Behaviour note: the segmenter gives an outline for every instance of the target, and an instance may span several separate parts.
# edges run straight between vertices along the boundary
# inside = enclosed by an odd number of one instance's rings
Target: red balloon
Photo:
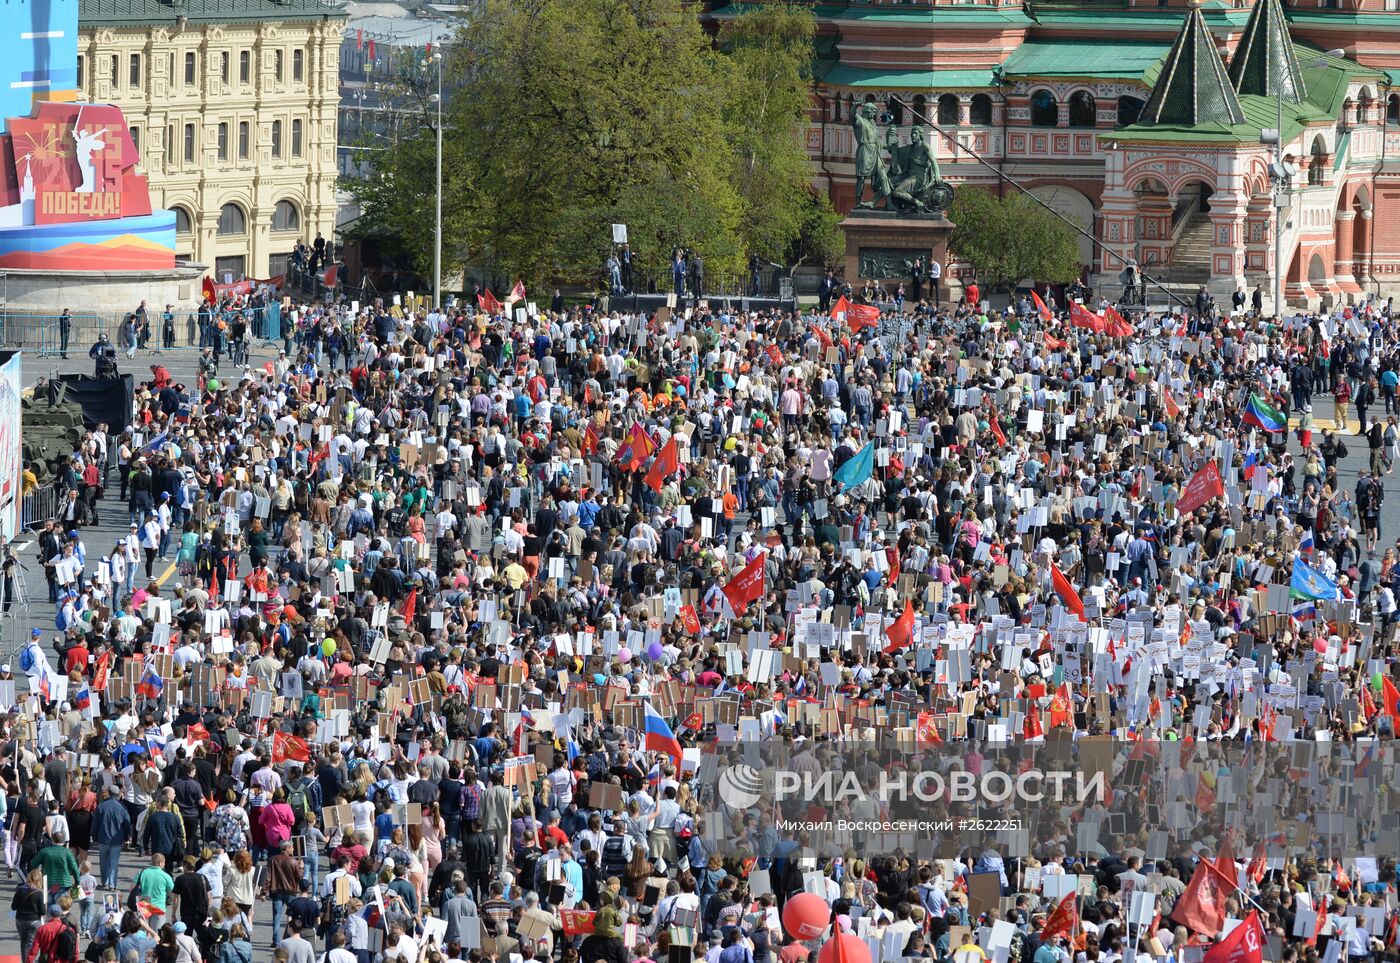
[[[841,940],[841,948],[844,963],[872,963],[870,951],[866,943],[858,937],[849,933],[842,933],[835,938],[827,940],[820,949],[818,956],[818,963],[837,963],[837,939]]]
[[[831,910],[823,898],[815,893],[803,892],[787,900],[782,913],[782,923],[789,936],[797,941],[806,941],[819,938],[825,931],[831,918]]]

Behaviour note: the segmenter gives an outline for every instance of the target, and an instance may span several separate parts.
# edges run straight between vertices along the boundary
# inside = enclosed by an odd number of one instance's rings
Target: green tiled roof
[[[1153,89],[1141,113],[1139,124],[1154,127],[1171,126],[1195,128],[1212,123],[1231,126],[1244,123],[1244,116],[1236,94],[1198,9],[1192,8],[1187,13],[1178,36],[1161,68]]]
[[[341,3],[316,0],[186,0],[178,4],[165,0],[79,0],[79,26],[142,26],[164,24],[174,25],[179,16],[192,23],[223,23],[302,20],[345,17],[346,13]]]
[[[1340,112],[1350,78],[1384,77],[1383,73],[1342,58],[1324,56],[1316,48],[1294,43],[1294,53],[1300,67],[1308,98],[1300,104],[1283,102],[1283,137],[1286,142],[1296,139],[1307,124],[1332,123]],[[1244,116],[1243,124],[1202,123],[1195,126],[1172,124],[1151,126],[1134,125],[1101,136],[1104,140],[1121,141],[1224,143],[1257,143],[1261,129],[1275,127],[1278,122],[1278,104],[1275,98],[1248,94],[1237,97]]]
[[[1145,74],[1159,64],[1170,48],[1169,44],[1155,41],[1117,40],[1111,41],[1077,40],[1030,40],[1017,48],[1003,64],[1003,75],[1010,77],[1060,77],[1144,80]]]
[[[961,4],[954,6],[895,7],[883,5],[853,7],[831,3],[814,5],[810,8],[818,20],[846,23],[855,22],[909,26],[921,24],[944,26],[956,26],[960,24],[979,26],[991,25],[1032,26],[1032,21],[1019,5],[1002,7],[974,4]],[[753,8],[753,4],[738,2],[710,11],[709,16],[719,19],[733,18]]]
[[[939,90],[977,88],[990,88],[996,86],[991,69],[955,70],[925,70],[905,71],[859,68],[839,64],[834,66],[823,76],[818,78],[822,83],[832,86],[896,88],[906,88],[920,90]]]
[[[1330,23],[1340,26],[1359,26],[1388,28],[1392,30],[1400,29],[1400,22],[1393,13],[1363,13],[1339,10],[1313,10],[1289,9],[1286,16],[1290,22],[1317,25]]]
[[[1305,89],[1285,19],[1278,0],[1256,0],[1250,19],[1231,59],[1229,75],[1238,93],[1266,96],[1282,96],[1286,100],[1299,104],[1305,97]]]
[[[1155,8],[1136,10],[1049,6],[1033,3],[1029,10],[1037,23],[1045,27],[1069,27],[1120,32],[1140,32],[1172,35],[1180,29],[1181,19],[1179,11]],[[1200,9],[1207,27],[1225,30],[1242,27],[1250,15],[1243,10],[1227,6],[1219,0],[1213,0]]]

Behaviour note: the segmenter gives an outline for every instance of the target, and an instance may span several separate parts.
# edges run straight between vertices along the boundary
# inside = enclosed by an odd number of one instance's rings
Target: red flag
[[[598,450],[600,440],[595,421],[590,418],[581,444],[582,452],[585,456],[596,453]]]
[[[368,57],[370,61],[377,61],[376,52],[376,44],[374,39],[370,39],[368,43]]]
[[[211,569],[209,583],[209,587],[208,594],[211,599],[219,597],[219,589],[217,569]]]
[[[191,741],[207,743],[211,742],[210,734],[205,726],[201,723],[195,723],[187,727],[187,741]]]
[[[1179,405],[1175,401],[1170,390],[1163,388],[1163,401],[1165,412],[1168,418],[1173,419],[1179,417],[1180,413]]]
[[[510,306],[519,301],[525,300],[526,296],[526,290],[522,280],[518,279],[508,295],[506,299],[506,305]]]
[[[1371,691],[1370,685],[1363,685],[1361,692],[1361,705],[1366,723],[1368,723],[1378,714],[1379,710],[1374,701]]]
[[[1030,701],[1023,726],[1023,739],[1030,740],[1044,736],[1043,725],[1041,721],[1039,711],[1035,703]]]
[[[572,909],[560,909],[560,917],[564,934],[568,936],[590,935],[595,933],[595,911]]]
[[[323,282],[326,288],[333,288],[337,286],[340,264],[333,264],[327,267],[323,275]]]
[[[698,634],[702,628],[694,605],[688,604],[680,608],[679,613],[684,627],[686,631],[692,634]]]
[[[357,50],[363,50],[363,29],[357,29],[356,34]]]
[[[849,309],[850,303],[843,294],[831,307],[829,314],[833,319],[844,320],[845,316]]]
[[[1089,311],[1078,303],[1070,302],[1070,320],[1072,326],[1087,329],[1099,333],[1105,332],[1105,319],[1094,313]]]
[[[677,471],[679,467],[678,452],[675,438],[673,435],[667,442],[651,465],[643,481],[656,492],[660,493],[666,479]]]
[[[1224,492],[1223,483],[1216,462],[1211,460],[1191,477],[1183,488],[1177,502],[1177,510],[1180,515],[1186,515],[1200,507],[1213,498],[1223,496]]]
[[[483,289],[482,293],[478,294],[477,299],[478,307],[489,314],[495,314],[503,311],[503,306],[488,289]]]
[[[1077,893],[1071,892],[1063,898],[1047,920],[1040,936],[1041,942],[1047,942],[1057,936],[1074,937],[1079,927],[1077,900]]]
[[[626,442],[619,450],[616,463],[625,471],[636,471],[656,449],[656,444],[640,423],[634,422],[629,430]]]
[[[1219,868],[1211,865],[1210,860],[1203,858],[1198,865],[1190,883],[1177,902],[1172,914],[1173,919],[1192,930],[1208,937],[1213,937],[1222,930],[1225,917],[1224,894],[1219,877]]]
[[[1035,291],[1031,291],[1031,296],[1035,307],[1042,321],[1048,323],[1053,321],[1053,314],[1045,303]]]
[[[999,446],[1003,448],[1007,447],[1007,440],[995,414],[993,413],[990,419],[990,429]]]
[[[1262,948],[1264,941],[1264,931],[1256,910],[1251,910],[1248,916],[1223,939],[1204,954],[1203,963],[1263,963]]]
[[[1382,692],[1384,704],[1384,714],[1393,718],[1397,718],[1397,704],[1400,704],[1400,692],[1387,676],[1382,676]]]
[[[112,654],[109,649],[100,654],[96,661],[92,687],[93,691],[102,692],[107,688]]]
[[[1231,838],[1227,835],[1224,839],[1212,867],[1216,872],[1227,889],[1227,893],[1231,893],[1238,888],[1238,870],[1235,863]]]
[[[767,344],[765,351],[771,363],[776,366],[782,366],[785,360],[781,350],[776,344]]]
[[[749,603],[762,597],[765,593],[767,553],[760,553],[750,562],[721,589],[737,615],[742,616]]]
[[[1114,337],[1131,337],[1135,335],[1135,330],[1110,303],[1104,307],[1105,328],[1108,334]]]
[[[902,614],[884,631],[891,643],[883,650],[888,653],[897,652],[906,647],[912,642],[914,625],[914,614],[911,600],[907,599]]]
[[[1073,701],[1068,681],[1062,683],[1052,698],[1050,706],[1050,724],[1052,728],[1072,725]]]
[[[934,713],[930,712],[920,712],[917,717],[916,739],[919,744],[937,745],[944,742],[937,729]]]
[[[310,751],[306,742],[300,737],[277,731],[273,736],[272,743],[272,760],[274,764],[290,760],[305,763],[310,762]]]
[[[1083,602],[1075,589],[1063,572],[1052,561],[1051,566],[1052,585],[1067,609],[1081,620],[1087,622]]]
[[[1052,350],[1061,350],[1067,347],[1068,343],[1066,340],[1061,340],[1046,333],[1044,340],[1045,345]]]
[[[416,604],[418,591],[416,587],[411,590],[406,599],[403,607],[402,614],[405,622],[411,630],[412,625],[416,612]]]
[[[1267,859],[1265,842],[1261,841],[1256,847],[1246,872],[1250,879],[1256,884],[1262,881],[1267,871]]]
[[[852,332],[858,334],[864,327],[875,327],[879,325],[880,311],[878,307],[871,305],[849,304],[846,310],[846,315],[848,326]]]
[[[834,346],[834,342],[824,329],[815,322],[809,322],[809,327],[818,340],[823,352],[828,349]]]
[[[425,55],[431,59],[432,53],[432,42],[425,43]]]
[[[217,290],[214,281],[206,275],[202,283],[202,293],[205,299],[212,303],[217,300]]]

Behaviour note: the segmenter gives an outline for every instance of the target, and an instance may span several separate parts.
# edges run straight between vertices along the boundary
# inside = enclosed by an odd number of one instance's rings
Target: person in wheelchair
[[[95,360],[95,377],[101,378],[118,376],[115,347],[110,341],[107,335],[103,333],[89,350],[89,357]]]

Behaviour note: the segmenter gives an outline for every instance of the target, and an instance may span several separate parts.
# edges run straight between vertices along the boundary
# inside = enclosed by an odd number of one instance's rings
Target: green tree
[[[780,4],[764,4],[725,23],[718,38],[729,73],[729,95],[724,114],[726,134],[734,150],[735,180],[741,202],[740,233],[744,247],[766,260],[794,265],[805,261],[826,262],[835,255],[840,239],[836,216],[826,195],[811,189],[811,162],[799,138],[794,135],[806,122],[811,105],[811,68],[817,21],[809,8]]]
[[[444,149],[444,263],[476,266],[503,280],[515,274],[535,282],[560,277],[587,284],[599,281],[610,245],[610,223],[626,223],[639,270],[664,275],[673,246],[684,245],[704,254],[709,274],[739,271],[749,250],[773,260],[826,258],[834,247],[834,216],[810,188],[810,169],[793,128],[805,104],[812,27],[809,14],[782,9],[739,17],[719,47],[704,33],[693,5],[679,0],[487,0],[450,50],[444,81],[449,90]],[[349,186],[362,204],[364,230],[398,235],[421,267],[432,263],[434,189],[434,115],[426,109],[422,129],[395,149],[378,152],[373,174]]]
[[[972,264],[982,285],[993,288],[1013,286],[1024,280],[1066,284],[1079,276],[1081,266],[1077,232],[1033,200],[1017,191],[1000,198],[980,187],[960,187],[948,215],[955,225],[949,244],[958,256]]]

